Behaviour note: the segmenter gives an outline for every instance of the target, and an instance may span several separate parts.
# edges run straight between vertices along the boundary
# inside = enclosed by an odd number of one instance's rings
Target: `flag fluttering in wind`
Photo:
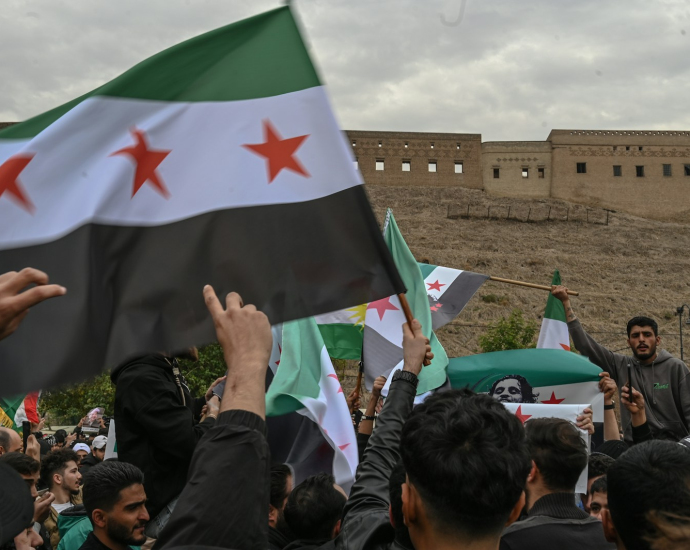
[[[35,307],[14,336],[0,343],[0,371],[5,395],[81,380],[137,352],[174,351],[215,340],[214,330],[202,297],[202,286],[211,283],[221,296],[232,290],[267,314],[273,324],[371,302],[404,290],[352,162],[351,151],[336,122],[325,91],[312,64],[289,7],[283,7],[193,38],[151,57],[105,85],[62,106],[0,132],[0,273],[32,266],[48,273],[52,281],[67,287],[67,295]]]
[[[431,313],[424,280],[422,273],[399,230],[391,211],[388,210],[384,232],[384,237],[407,289],[406,296],[414,316],[420,321],[424,335],[429,338],[434,358],[429,366],[424,367],[420,374],[417,392],[421,394],[441,386],[446,380],[447,355],[432,329]],[[377,301],[370,302],[367,306],[363,340],[364,377],[367,388],[371,390],[374,380],[381,375],[388,376],[393,369],[403,358],[402,342],[403,338],[402,326],[406,319],[397,294]]]
[[[600,368],[593,364],[586,358],[574,353],[555,349],[519,349],[478,354],[450,359],[447,372],[452,387],[459,388],[468,387],[475,392],[488,393],[505,403],[578,404],[587,403],[593,406],[594,422],[603,422],[603,411],[604,397],[598,387]]]
[[[321,333],[330,356],[334,358],[356,360],[361,359],[362,351],[364,323],[368,303],[354,307],[316,316],[315,320]]]
[[[567,323],[565,310],[562,302],[552,295],[548,295],[546,307],[537,344],[537,348],[563,349],[569,351],[570,349],[570,338]],[[559,271],[555,269],[552,281],[552,285],[561,285],[561,279]]]
[[[269,444],[272,450],[272,457],[292,466],[296,474],[296,483],[310,475],[324,470],[333,473],[338,484],[348,491],[354,481],[358,460],[357,442],[350,414],[339,379],[334,369],[318,327],[313,317],[286,323],[273,329],[274,347],[269,366],[274,374],[266,395],[266,411],[269,418]],[[295,413],[303,418],[295,418]]]
[[[22,422],[28,421],[36,425],[41,421],[37,409],[38,400],[41,392],[33,392],[23,397],[7,398],[0,398],[0,426],[11,428],[18,430],[22,428]]]

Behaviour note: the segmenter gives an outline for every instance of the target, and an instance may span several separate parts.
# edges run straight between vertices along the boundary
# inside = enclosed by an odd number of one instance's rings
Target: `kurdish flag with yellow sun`
[[[317,316],[315,318],[330,357],[338,359],[352,359],[357,360],[361,358],[363,339],[363,329],[368,303],[353,307]]]

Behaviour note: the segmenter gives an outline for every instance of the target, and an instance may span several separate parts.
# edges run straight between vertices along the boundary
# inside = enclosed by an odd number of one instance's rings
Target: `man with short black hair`
[[[332,540],[337,536],[340,530],[342,513],[347,499],[345,492],[335,482],[334,475],[321,473],[309,477],[297,486],[292,492],[288,498],[284,513],[287,523],[297,540],[287,546],[285,550],[315,549]]]
[[[140,546],[147,540],[144,532],[149,516],[146,507],[146,495],[143,484],[143,473],[135,466],[124,462],[108,461],[95,466],[87,475],[83,493],[84,506],[93,526],[93,532],[89,534],[80,550],[129,550],[129,546]]]
[[[552,286],[552,294],[562,301],[565,309],[568,326],[575,348],[592,362],[608,373],[616,382],[620,395],[622,388],[628,384],[628,372],[631,373],[633,389],[641,392],[646,403],[648,424],[654,435],[669,429],[677,440],[690,435],[690,380],[688,367],[680,360],[671,356],[667,351],[660,348],[661,338],[658,333],[658,324],[652,319],[645,316],[633,317],[627,324],[627,343],[633,354],[632,358],[609,350],[598,343],[584,330],[573,310],[566,286]],[[631,414],[625,407],[621,407],[621,423],[623,428],[625,442],[633,444]]]
[[[590,491],[591,498],[590,501],[590,516],[594,517],[601,521],[602,511],[608,509],[608,492],[607,477],[603,476],[597,479],[592,485]]]
[[[0,463],[7,465],[18,473],[26,483],[34,503],[34,522],[43,523],[49,515],[51,505],[54,499],[54,495],[48,491],[38,500],[36,500],[38,496],[37,485],[40,474],[40,463],[34,459],[23,453],[14,452],[12,453],[6,453],[0,457]]]
[[[594,452],[589,456],[588,463],[588,472],[587,493],[582,495],[581,496],[581,501],[585,512],[590,513],[590,505],[592,492],[591,489],[594,483],[599,479],[605,476],[609,468],[615,461],[613,458],[598,452]]]
[[[6,453],[17,452],[21,452],[23,448],[23,442],[21,437],[13,430],[4,427],[0,427],[0,456]]]
[[[528,420],[525,424],[527,442],[532,460],[532,467],[527,478],[527,491],[526,518],[511,525],[504,532],[500,546],[501,550],[550,550],[556,547],[560,550],[607,549],[613,547],[605,540],[601,523],[576,506],[575,486],[588,461],[587,448],[577,428],[567,420],[554,418],[539,418]]]
[[[89,470],[103,461],[105,456],[105,450],[107,443],[107,436],[97,436],[94,440],[92,445],[91,452],[86,457],[82,458],[79,468],[83,478]]]
[[[281,550],[287,546],[294,538],[286,522],[284,512],[288,498],[292,490],[293,482],[293,477],[292,472],[289,466],[285,464],[279,464],[271,467],[270,474],[270,480],[269,523],[268,538],[270,550]]]
[[[51,545],[56,549],[60,539],[57,522],[59,513],[82,502],[80,486],[82,477],[78,469],[78,455],[70,449],[62,449],[46,454],[41,463],[41,476],[44,483],[55,497],[51,507],[49,515],[44,524],[49,534]]]
[[[495,549],[505,526],[517,518],[524,504],[524,484],[531,467],[522,423],[493,397],[460,390],[452,390],[430,396],[413,410],[403,428],[400,448],[407,478],[402,490],[403,513],[414,547],[418,550],[470,547],[477,549]]]
[[[608,509],[602,512],[602,522],[607,539],[616,543],[618,550],[647,550],[659,548],[690,548],[690,451],[684,446],[669,441],[648,441],[636,445],[621,456],[609,470],[607,475],[608,495]]]

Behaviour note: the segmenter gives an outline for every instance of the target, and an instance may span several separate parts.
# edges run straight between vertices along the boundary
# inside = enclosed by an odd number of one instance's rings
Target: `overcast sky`
[[[305,38],[330,93],[338,119],[343,129],[481,133],[484,140],[542,140],[552,128],[607,129],[690,129],[690,3],[685,0],[293,0],[293,4],[305,31]],[[278,0],[2,0],[0,14],[0,121],[23,120],[69,100],[104,83],[145,58],[184,39],[283,4]]]

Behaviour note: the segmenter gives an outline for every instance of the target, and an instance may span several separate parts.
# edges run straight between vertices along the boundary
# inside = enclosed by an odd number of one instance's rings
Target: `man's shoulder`
[[[533,548],[536,542],[538,548],[547,548],[540,544],[546,541],[560,540],[573,542],[575,546],[567,544],[561,548],[567,549],[573,547],[581,548],[583,543],[592,549],[603,549],[614,548],[605,539],[601,522],[595,518],[591,517],[578,519],[564,518],[555,518],[547,516],[534,516],[514,523],[505,530],[502,536],[501,548],[517,549],[522,548]]]
[[[554,528],[570,526],[581,526],[590,524],[599,526],[602,524],[596,518],[590,517],[574,519],[575,518],[558,518],[542,515],[528,517],[522,520],[515,522],[505,529],[503,533],[504,537],[511,534],[518,533],[531,529],[546,528],[544,527]]]

